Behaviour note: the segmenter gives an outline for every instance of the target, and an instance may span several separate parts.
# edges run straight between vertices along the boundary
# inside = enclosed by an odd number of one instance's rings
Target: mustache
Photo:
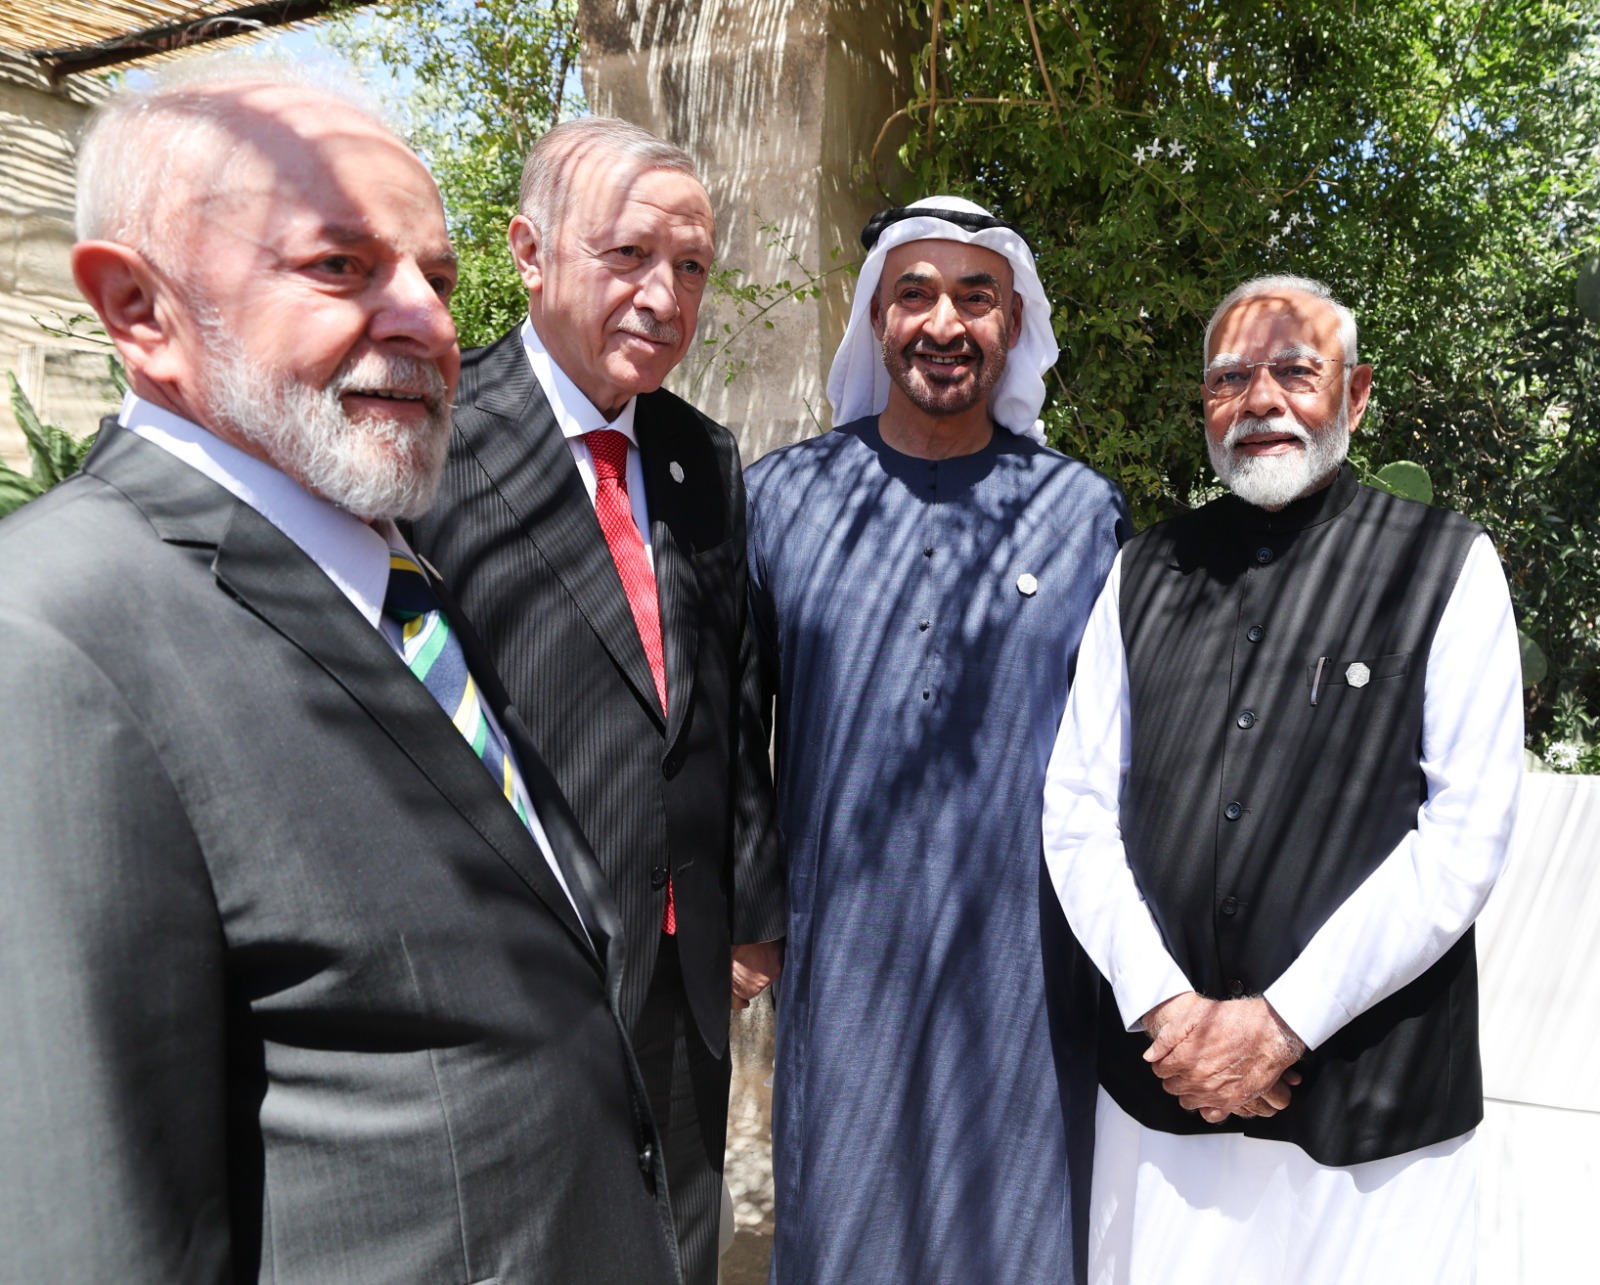
[[[438,414],[447,409],[447,385],[443,375],[436,363],[405,355],[373,351],[366,353],[340,368],[328,385],[328,391],[337,397],[347,392],[366,392],[420,398],[430,413]]]
[[[623,317],[618,327],[622,331],[657,342],[674,345],[681,341],[682,331],[676,322],[657,318],[651,314],[633,309]]]
[[[1304,445],[1310,445],[1312,441],[1311,431],[1291,414],[1265,417],[1251,416],[1242,417],[1229,428],[1222,442],[1223,449],[1230,449],[1238,445],[1245,437],[1261,433],[1285,434],[1293,436]]]

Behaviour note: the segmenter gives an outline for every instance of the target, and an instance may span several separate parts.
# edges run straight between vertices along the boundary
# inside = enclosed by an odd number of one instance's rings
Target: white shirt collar
[[[636,396],[629,399],[615,420],[609,422],[588,398],[554,361],[528,317],[521,326],[522,343],[535,375],[565,438],[570,439],[599,429],[612,429],[623,433],[636,449],[638,444],[634,428]]]
[[[371,526],[325,499],[311,493],[282,471],[234,446],[204,428],[129,392],[125,396],[117,423],[204,474],[267,519],[312,559],[375,628],[381,618],[389,571],[389,547],[407,547],[387,518]]]

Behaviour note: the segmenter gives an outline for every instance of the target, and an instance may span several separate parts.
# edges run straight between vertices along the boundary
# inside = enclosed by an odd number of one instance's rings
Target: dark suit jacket
[[[0,799],[0,1279],[174,1283],[243,1280],[320,1285],[437,1282],[670,1282],[676,1277],[644,1094],[613,1004],[620,984],[615,914],[573,821],[528,744],[518,746],[532,797],[558,851],[594,901],[585,907],[597,954],[535,845],[462,737],[377,632],[289,539],[222,488],[132,433],[109,428],[80,475],[0,524]]]
[[[644,472],[663,627],[669,713],[663,718],[644,651],[615,567],[574,461],[514,330],[494,345],[465,353],[451,452],[439,501],[412,533],[418,549],[437,566],[467,611],[595,852],[617,898],[629,949],[621,1008],[631,1027],[642,1007],[659,942],[667,869],[672,871],[680,953],[689,1002],[707,1046],[720,1057],[727,1043],[730,942],[771,941],[784,933],[783,879],[772,822],[767,744],[755,712],[756,659],[747,617],[744,495],[737,448],[728,432],[664,389],[637,399],[635,424]]]

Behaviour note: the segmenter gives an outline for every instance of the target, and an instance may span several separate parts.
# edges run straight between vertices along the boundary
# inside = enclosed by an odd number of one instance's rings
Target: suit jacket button
[[[1257,716],[1252,710],[1244,710],[1237,716],[1236,721],[1238,728],[1249,730],[1255,724]]]
[[[652,889],[659,890],[666,885],[668,878],[668,871],[665,865],[657,865],[651,869],[650,878]]]
[[[1253,643],[1257,643],[1262,640],[1265,634],[1263,626],[1257,624],[1251,626],[1247,631],[1246,635],[1248,640]]]
[[[1237,912],[1238,906],[1236,899],[1229,897],[1223,900],[1220,906],[1221,913],[1226,916],[1232,916]]]
[[[673,752],[663,760],[663,774],[666,780],[671,780],[676,776],[681,768],[683,760],[680,754]]]
[[[1274,556],[1274,551],[1269,547],[1264,546],[1259,548],[1255,552],[1255,559],[1260,565],[1265,565],[1271,562]]]
[[[1228,803],[1224,810],[1224,815],[1228,820],[1233,821],[1238,820],[1243,814],[1244,808],[1238,801]]]

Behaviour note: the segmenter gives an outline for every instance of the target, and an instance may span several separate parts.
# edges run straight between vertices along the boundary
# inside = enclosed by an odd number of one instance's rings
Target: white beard
[[[316,389],[282,372],[266,369],[249,359],[235,338],[207,326],[211,355],[207,367],[209,416],[259,448],[269,462],[312,491],[362,519],[416,517],[426,512],[434,500],[448,449],[451,425],[446,383],[436,364],[403,355],[370,352],[340,368],[325,388]],[[348,389],[420,389],[428,416],[419,426],[397,418],[368,415],[355,420],[347,415],[339,397]]]
[[[1344,398],[1334,422],[1310,429],[1293,415],[1242,418],[1231,426],[1220,444],[1207,437],[1208,450],[1214,471],[1225,486],[1247,503],[1270,510],[1278,509],[1305,495],[1330,478],[1344,462],[1348,451],[1349,431],[1348,397]],[[1235,454],[1235,448],[1243,437],[1263,431],[1291,434],[1303,443],[1303,450],[1265,456]]]

